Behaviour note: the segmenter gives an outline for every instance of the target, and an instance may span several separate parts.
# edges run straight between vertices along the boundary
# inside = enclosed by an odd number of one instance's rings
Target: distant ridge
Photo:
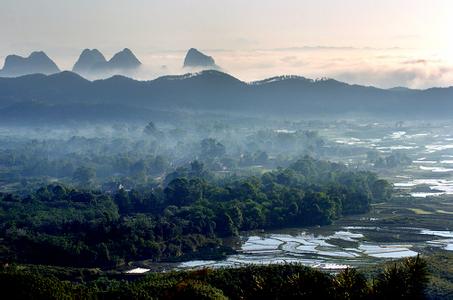
[[[10,55],[6,57],[3,69],[0,70],[0,77],[14,77],[26,75],[31,74],[43,74],[47,75],[57,73],[61,71],[56,64],[42,51],[36,51],[31,53],[28,57],[24,57],[16,55]]]
[[[216,64],[214,58],[210,56],[204,54],[198,50],[194,48],[190,48],[187,53],[184,60],[183,67],[186,68],[195,68],[216,69],[220,69]]]
[[[274,83],[282,81],[292,80],[303,81],[307,81],[314,82],[314,80],[312,79],[308,79],[304,77],[295,75],[283,75],[279,76],[276,76],[268,78],[262,80],[254,81],[250,82],[251,85],[261,85],[265,84]]]
[[[148,81],[139,81],[123,76],[116,76],[102,80],[89,81],[71,72],[63,72],[47,76],[37,74],[14,78],[0,78],[0,113],[12,113],[7,108],[14,105],[16,113],[20,111],[16,106],[31,102],[48,105],[47,112],[55,106],[99,105],[103,107],[132,106],[130,107],[155,110],[236,113],[243,115],[262,115],[276,117],[315,118],[346,117],[372,117],[380,119],[433,119],[450,118],[453,113],[453,88],[435,88],[424,90],[413,90],[409,89],[405,92],[358,85],[352,85],[332,79],[314,80],[296,76],[281,76],[250,83],[244,82],[226,73],[214,70],[176,76],[166,76]],[[15,119],[20,120],[20,114]]]

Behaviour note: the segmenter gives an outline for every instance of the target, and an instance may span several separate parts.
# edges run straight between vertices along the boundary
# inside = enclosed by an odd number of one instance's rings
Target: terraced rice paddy
[[[409,237],[405,243],[396,243],[392,242],[382,243],[372,241],[372,233],[377,232],[393,234],[395,229],[372,227],[348,226],[330,234],[326,233],[332,228],[325,228],[326,234],[315,233],[320,229],[314,229],[315,232],[308,230],[287,234],[278,232],[274,233],[252,234],[242,238],[243,242],[239,249],[239,254],[229,256],[226,260],[212,261],[194,261],[184,262],[178,265],[177,269],[183,269],[201,267],[234,267],[251,264],[298,263],[313,267],[332,270],[353,267],[365,266],[382,260],[395,259],[406,257],[415,256],[428,247],[434,247],[450,251],[453,251],[453,231],[437,231],[415,228],[397,228],[401,235],[407,234],[408,236],[417,235],[420,240],[409,242]]]

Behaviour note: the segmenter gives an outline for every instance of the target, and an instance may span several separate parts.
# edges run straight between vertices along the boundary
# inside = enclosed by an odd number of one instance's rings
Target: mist
[[[424,89],[432,87],[450,87],[453,80],[453,65],[448,61],[440,58],[438,54],[427,51],[412,51],[409,55],[407,49],[389,48],[319,47],[308,47],[281,49],[224,50],[220,49],[200,49],[203,53],[213,56],[221,70],[247,82],[257,81],[280,75],[296,75],[314,79],[321,78],[331,78],[351,84],[357,84],[382,88],[404,87],[416,89]],[[88,72],[80,74],[89,80],[104,79],[117,75],[121,75],[140,80],[152,80],[162,76],[195,73],[209,68],[204,67],[196,68],[184,68],[183,63],[187,50],[172,50],[170,51],[150,51],[134,52],[143,65],[134,70],[114,69],[107,71]],[[61,70],[71,70],[82,50],[69,51],[74,55],[65,58],[60,55],[54,60]],[[105,52],[100,49],[109,60],[114,53],[107,55],[112,51]]]
[[[453,3],[443,0],[360,1],[356,0],[300,1],[233,0],[226,2],[204,0],[152,1],[89,0],[69,1],[36,0],[2,0],[0,15],[0,60],[5,61],[0,70],[0,280],[3,294],[16,299],[294,299],[304,297],[318,299],[442,299],[453,294],[453,68],[451,36]]]

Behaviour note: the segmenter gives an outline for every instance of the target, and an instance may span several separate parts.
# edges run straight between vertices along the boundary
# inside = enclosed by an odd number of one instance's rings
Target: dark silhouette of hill
[[[107,63],[107,61],[104,56],[99,50],[95,49],[89,50],[91,49],[86,49],[84,50],[83,50],[79,58],[75,64],[72,70],[77,73],[81,74],[95,71],[96,68],[103,64]]]
[[[0,110],[0,114],[3,116],[0,120],[0,124],[18,124],[23,125],[46,124],[50,125],[55,124],[80,124],[80,122],[94,122],[98,123],[107,122],[125,122],[130,121],[141,122],[145,122],[151,119],[157,121],[175,120],[182,117],[178,113],[159,110],[155,110],[127,105],[111,105],[106,103],[102,104],[77,103],[59,104],[52,104],[36,101],[18,103],[11,105]]]
[[[112,69],[124,69],[124,70],[137,68],[142,64],[132,52],[130,49],[126,48],[121,51],[115,54],[108,62],[108,67]]]
[[[26,75],[31,74],[46,74],[46,75],[60,72],[58,67],[44,52],[40,51],[36,51],[31,53],[28,57],[24,57],[16,55],[10,55],[6,57],[3,69],[0,70],[0,77],[14,77]]]
[[[213,69],[220,69],[216,64],[214,59],[210,56],[206,55],[194,48],[190,48],[192,49],[189,49],[185,57],[183,67],[186,68],[192,68]]]
[[[90,78],[103,78],[118,74],[129,75],[141,66],[141,62],[137,58],[130,49],[126,48],[115,54],[111,59],[107,61],[102,53],[96,49],[91,50],[87,49],[83,50],[79,58],[73,67],[73,71],[83,76]]]
[[[154,110],[179,111],[183,110],[230,113],[238,113],[248,115],[263,115],[277,117],[290,117],[305,118],[363,116],[382,118],[418,119],[423,118],[449,118],[453,112],[453,88],[435,88],[426,90],[394,89],[389,90],[356,85],[351,85],[331,79],[315,80],[294,76],[283,76],[250,83],[243,82],[225,73],[211,70],[198,73],[178,76],[165,76],[149,81],[138,81],[122,76],[116,76],[103,80],[89,81],[71,72],[64,72],[48,76],[40,75],[30,75],[17,78],[0,78],[0,109],[7,109],[11,106],[33,101],[42,105],[76,106],[97,105],[110,108],[124,106]]]

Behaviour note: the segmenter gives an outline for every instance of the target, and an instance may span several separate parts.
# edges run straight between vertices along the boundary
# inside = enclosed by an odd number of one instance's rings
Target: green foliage
[[[372,163],[377,168],[397,168],[397,167],[410,165],[412,163],[412,159],[405,154],[400,152],[395,152],[387,156],[382,156],[379,152],[375,151],[371,151],[367,153],[367,158],[368,162]]]
[[[167,292],[165,296],[171,299],[188,299],[211,300],[222,300],[229,299],[223,294],[222,290],[216,288],[206,283],[194,280],[185,280],[180,282]]]
[[[200,154],[204,159],[213,159],[221,157],[225,155],[226,151],[226,149],[224,145],[216,140],[212,138],[206,138],[201,141],[200,145],[201,149]]]
[[[83,286],[72,285],[71,283],[62,281],[54,277],[47,277],[32,273],[14,272],[0,272],[0,284],[2,288],[2,295],[10,299],[53,299],[57,300],[64,299],[92,299],[96,298],[94,292]]]
[[[75,170],[73,177],[74,181],[79,183],[80,185],[84,186],[88,186],[92,183],[95,178],[95,171],[93,168],[87,167],[80,167]]]
[[[8,295],[17,295],[13,299],[169,299],[337,299],[342,300],[351,299],[423,299],[426,279],[420,277],[424,261],[419,258],[395,264],[392,268],[390,275],[388,270],[384,270],[377,280],[378,283],[371,288],[376,279],[371,278],[369,283],[362,273],[354,269],[346,269],[335,276],[315,269],[296,264],[260,266],[248,266],[239,268],[209,269],[163,273],[152,273],[129,281],[109,279],[104,277],[91,282],[80,284],[71,283],[37,273],[19,271],[6,268],[0,271],[0,281],[3,285],[2,293]],[[406,278],[406,281],[395,280],[395,276]],[[393,291],[388,288],[395,284],[404,284],[400,286],[393,286]],[[406,288],[405,294],[399,292]],[[381,289],[386,286],[386,293]]]
[[[370,288],[369,287],[365,276],[361,273],[354,269],[347,268],[347,269],[341,271],[335,278],[334,284],[335,286],[335,294],[337,299],[366,299],[370,292]]]
[[[79,190],[56,184],[42,187],[24,198],[8,194],[0,195],[0,225],[1,241],[0,256],[3,260],[75,266],[116,266],[130,260],[148,259],[158,260],[192,257],[197,253],[211,257],[226,254],[219,238],[238,235],[240,231],[256,229],[328,224],[343,215],[368,212],[371,201],[382,200],[388,189],[386,182],[378,179],[374,174],[366,172],[351,172],[343,165],[315,160],[309,157],[305,157],[288,168],[266,173],[259,177],[236,178],[220,181],[198,176],[205,176],[203,164],[195,161],[185,176],[172,179],[166,187],[145,191],[119,189],[115,194],[92,191]]]
[[[403,262],[398,265],[396,263],[391,266],[385,268],[383,272],[379,274],[378,278],[373,288],[376,295],[381,298],[415,299],[424,299],[425,295],[424,292],[428,283],[428,275],[429,275],[426,261],[417,256],[416,258],[406,258]]]

